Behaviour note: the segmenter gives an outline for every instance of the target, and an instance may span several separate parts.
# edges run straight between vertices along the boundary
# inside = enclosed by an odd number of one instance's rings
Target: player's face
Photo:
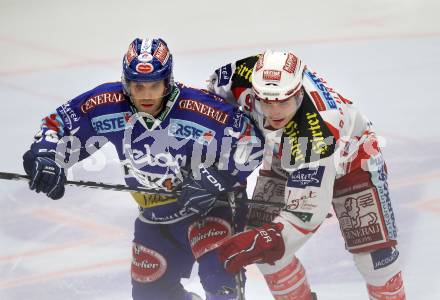
[[[164,80],[159,81],[149,82],[130,82],[129,85],[131,99],[139,112],[144,112],[149,114],[155,116],[160,112],[162,107],[163,97],[166,91],[166,85]]]
[[[296,98],[294,96],[282,101],[274,101],[260,100],[263,113],[270,126],[276,129],[282,128],[292,119],[295,114],[297,109]]]

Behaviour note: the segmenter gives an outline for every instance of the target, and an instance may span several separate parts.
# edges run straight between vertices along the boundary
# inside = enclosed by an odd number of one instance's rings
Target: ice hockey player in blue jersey
[[[180,283],[180,278],[189,277],[195,259],[199,264],[199,275],[208,300],[237,299],[237,293],[234,278],[225,271],[213,250],[235,230],[242,228],[245,224],[232,223],[232,213],[228,203],[228,195],[233,195],[237,203],[235,220],[242,220],[246,209],[238,203],[246,198],[245,187],[246,177],[259,165],[262,154],[263,140],[258,130],[245,114],[219,97],[206,91],[190,88],[173,81],[173,57],[163,39],[134,39],[123,58],[122,82],[106,83],[88,91],[60,106],[51,114],[43,119],[41,128],[29,150],[23,156],[24,169],[31,178],[30,189],[47,194],[51,199],[59,199],[65,194],[66,169],[79,161],[88,157],[108,142],[114,145],[124,171],[126,184],[131,187],[143,188],[156,191],[178,192],[178,197],[168,197],[153,193],[132,193],[139,206],[140,214],[135,223],[131,270],[133,299],[177,300],[202,299],[197,295],[187,292]]]

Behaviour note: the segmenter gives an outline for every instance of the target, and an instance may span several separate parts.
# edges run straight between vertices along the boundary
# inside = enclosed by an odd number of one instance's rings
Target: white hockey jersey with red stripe
[[[300,107],[294,117],[283,129],[273,130],[267,128],[265,119],[262,113],[259,101],[255,99],[251,83],[252,70],[260,55],[255,55],[224,66],[216,70],[210,78],[208,89],[232,102],[237,102],[256,122],[265,135],[265,155],[260,174],[276,180],[258,180],[253,199],[273,202],[278,200],[285,204],[284,209],[253,206],[255,215],[250,218],[251,225],[258,225],[258,221],[253,224],[253,217],[262,221],[272,220],[293,226],[297,229],[306,233],[316,230],[330,211],[335,180],[349,172],[354,166],[359,167],[359,163],[372,164],[370,159],[359,159],[357,154],[361,144],[365,153],[373,155],[377,149],[377,143],[371,128],[371,123],[350,102],[328,86],[326,82],[310,69],[306,68],[303,81],[304,97]]]

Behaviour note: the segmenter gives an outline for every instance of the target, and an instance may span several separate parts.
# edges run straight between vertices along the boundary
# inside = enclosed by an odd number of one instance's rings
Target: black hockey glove
[[[64,169],[57,164],[54,159],[54,154],[45,153],[37,156],[32,150],[28,150],[23,156],[23,164],[26,174],[30,176],[29,186],[31,190],[35,190],[37,193],[41,192],[45,193],[49,197],[54,200],[60,199],[64,195],[66,178],[64,171]]]
[[[182,192],[178,199],[179,203],[189,210],[200,215],[205,215],[213,208],[219,196],[232,190],[234,183],[230,182],[231,180],[226,175],[219,173],[221,172],[213,167],[206,168],[202,166],[200,170],[201,179],[194,179],[193,177],[189,177],[184,180],[182,184]]]

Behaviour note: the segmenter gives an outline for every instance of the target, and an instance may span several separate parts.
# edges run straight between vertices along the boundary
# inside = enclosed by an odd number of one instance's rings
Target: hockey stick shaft
[[[154,190],[155,189],[148,189],[129,187],[125,185],[119,184],[108,184],[99,182],[85,181],[66,181],[66,185],[80,187],[92,188],[105,190],[109,190],[129,192],[136,192],[156,194],[170,197],[174,197],[178,196],[178,193]],[[30,181],[30,176],[14,173],[4,172],[0,172],[0,179],[7,180],[13,180]],[[270,202],[262,201],[248,200],[247,203],[265,206],[278,207],[283,208],[285,204]]]
[[[99,182],[85,181],[70,181],[66,181],[66,185],[80,187],[94,188],[98,189],[119,191],[149,193],[163,195],[163,196],[176,197],[177,193],[161,191],[150,189],[146,189],[140,188],[130,187],[120,184],[108,184]],[[9,180],[16,180],[29,181],[30,177],[26,175],[4,172],[0,172],[0,179]]]
[[[229,194],[228,192],[228,200],[231,211],[232,221],[231,227],[232,229],[232,235],[236,234],[237,229],[237,225],[238,225],[236,221],[237,213],[237,204],[235,200],[235,196],[234,192],[230,192]],[[238,274],[234,275],[235,285],[236,283],[237,296],[237,300],[245,300],[245,288],[242,276],[242,272],[241,270]]]

